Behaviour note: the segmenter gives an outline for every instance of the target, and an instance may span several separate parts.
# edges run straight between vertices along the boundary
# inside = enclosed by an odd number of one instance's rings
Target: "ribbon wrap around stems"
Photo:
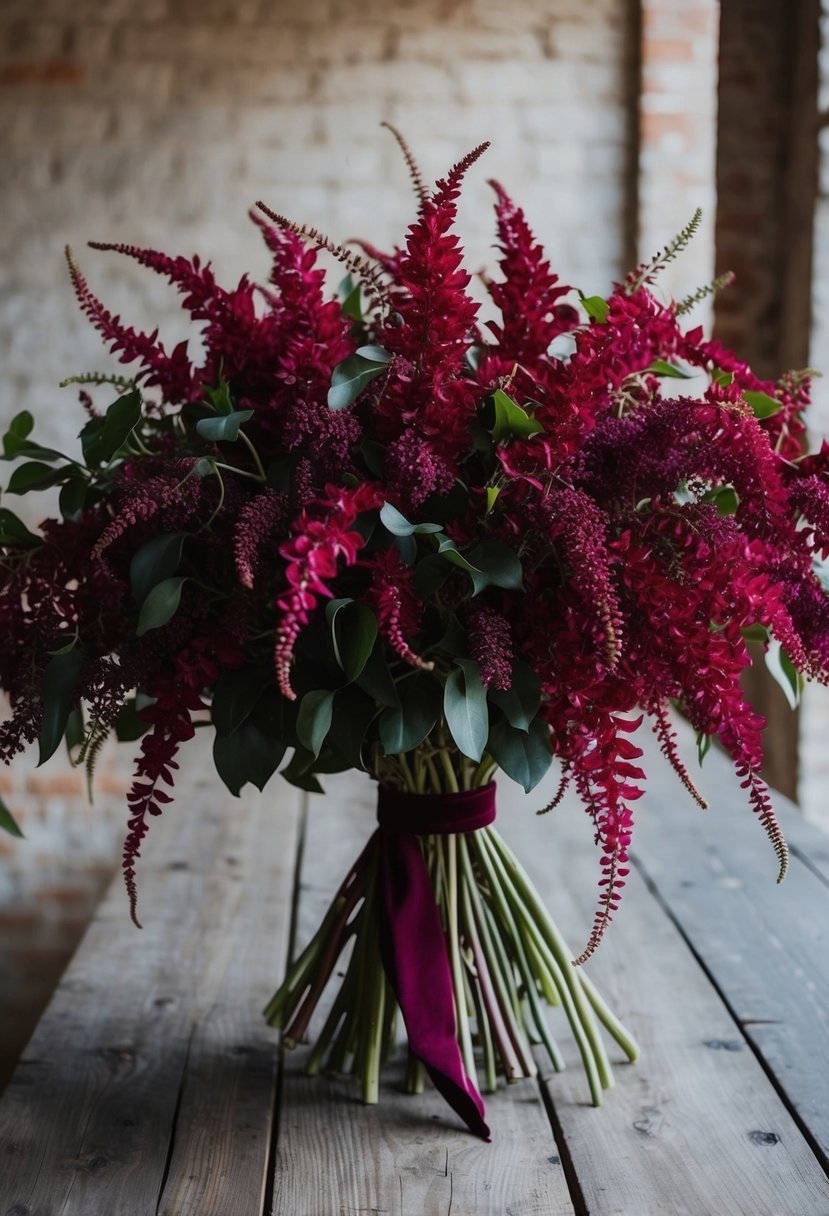
[[[447,945],[431,879],[418,836],[445,835],[475,831],[492,823],[495,818],[495,784],[486,787],[455,793],[415,795],[380,785],[377,813],[379,826],[375,835],[380,858],[380,947],[384,968],[403,1015],[411,1051],[422,1061],[437,1089],[473,1132],[488,1141],[491,1135],[484,1118],[484,1103],[473,1080],[467,1076],[458,1043],[452,975]]]

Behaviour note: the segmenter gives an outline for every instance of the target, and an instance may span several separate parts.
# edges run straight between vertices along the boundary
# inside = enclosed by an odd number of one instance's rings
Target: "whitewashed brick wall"
[[[823,125],[819,135],[819,188],[814,227],[814,260],[812,290],[812,323],[810,364],[824,374],[813,383],[812,445],[819,446],[822,438],[829,438],[829,125]],[[799,748],[800,756],[799,800],[805,815],[829,831],[829,688],[811,685],[805,689],[801,711]],[[820,80],[819,109],[824,115],[829,114],[829,5],[824,4],[821,22]]]
[[[339,239],[363,234],[383,246],[400,237],[412,216],[412,196],[396,144],[378,124],[389,119],[405,133],[432,179],[478,142],[490,138],[494,146],[470,175],[462,212],[471,269],[493,264],[489,177],[498,177],[523,203],[565,275],[598,292],[620,273],[625,127],[624,98],[625,0],[489,0],[411,0],[393,5],[375,0],[306,0],[301,4],[174,0],[137,3],[79,0],[69,10],[64,0],[6,0],[0,15],[0,139],[3,148],[0,333],[5,369],[0,418],[32,406],[66,442],[78,428],[71,392],[54,387],[63,374],[105,364],[100,345],[74,308],[63,265],[63,244],[73,245],[94,288],[125,318],[145,326],[159,322],[172,342],[184,333],[172,293],[117,257],[83,250],[87,238],[151,244],[172,252],[205,251],[228,279],[249,268],[265,274],[266,258],[245,212],[258,197]]]

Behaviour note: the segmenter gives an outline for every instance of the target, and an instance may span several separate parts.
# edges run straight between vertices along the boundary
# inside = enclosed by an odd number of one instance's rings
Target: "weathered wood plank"
[[[636,873],[632,873],[617,917],[597,955],[588,965],[589,972],[644,1048],[639,1063],[616,1068],[617,1085],[598,1112],[586,1106],[585,1084],[576,1069],[548,1078],[556,1114],[590,1216],[678,1216],[725,1212],[750,1216],[825,1216],[829,1211],[829,1181],[728,1011],[671,920]],[[531,813],[531,804],[543,805],[543,796],[529,800],[507,781],[499,781],[502,830],[525,863],[571,945],[580,950],[590,925],[598,875],[598,856],[592,845],[592,830],[583,810],[569,801],[551,816],[539,818]],[[701,814],[692,806],[678,806],[664,834],[664,847],[682,870],[686,843],[676,830],[679,819],[693,830]],[[663,806],[657,798],[639,806],[638,821],[660,817],[685,796],[680,787]],[[725,951],[734,946],[734,925],[730,918],[717,926]],[[807,1042],[815,1048],[820,1023],[813,1023]],[[689,912],[708,897],[689,894]],[[769,985],[767,972],[758,977],[758,986]],[[748,834],[758,825],[743,821]]]
[[[256,1057],[253,1082],[247,1057],[210,1057],[212,1025],[236,978],[244,990],[248,982],[221,964],[233,957],[222,943],[245,940],[239,918],[250,915],[244,881],[233,882],[237,856],[255,853],[265,831],[264,806],[233,804],[206,773],[201,741],[191,747],[177,802],[152,829],[141,865],[140,891],[145,927],[140,935],[130,925],[120,881],[115,881],[32,1040],[0,1104],[0,1211],[23,1216],[104,1212],[109,1216],[143,1216],[156,1208],[168,1160],[180,1098],[186,1138],[188,1099],[210,1075],[201,1067],[206,1053],[225,1078],[217,1093],[222,1102],[236,1092],[242,1107],[221,1110],[225,1128],[219,1161],[229,1160],[227,1146],[239,1143],[236,1115],[251,1111],[247,1096],[273,1084],[275,1043],[268,1058]],[[268,1104],[232,1179],[223,1176],[223,1186],[252,1194],[251,1176],[264,1174],[269,1138]],[[279,849],[271,847],[272,867],[261,875],[274,909],[281,901],[287,921],[291,875],[280,872]],[[280,816],[289,835],[297,818],[297,801],[289,795],[279,800]],[[230,1037],[248,1042],[235,1012]]]
[[[225,878],[236,894],[226,922],[206,939],[208,955],[198,994],[201,1008],[194,1028],[183,1083],[168,1174],[157,1216],[252,1216],[261,1211],[265,1191],[275,1097],[277,1036],[265,1023],[261,1011],[286,966],[297,853],[300,797],[284,785],[263,794],[245,794],[243,807],[238,809],[225,850],[230,873]]]
[[[401,1068],[384,1073],[379,1106],[363,1107],[348,1079],[306,1078],[303,1071],[307,1051],[299,1050],[285,1057],[274,1188],[274,1216],[343,1216],[356,1212],[382,1212],[392,1216],[489,1216],[508,1212],[515,1216],[562,1216],[574,1212],[558,1151],[536,1082],[525,1082],[487,1097],[487,1116],[494,1138],[489,1146],[473,1138],[431,1088],[417,1098],[401,1092]],[[302,874],[298,944],[300,948],[310,936],[336,888],[373,828],[373,788],[357,775],[328,779],[329,797],[311,800]],[[320,1023],[321,1009],[311,1030]]]
[[[778,888],[774,882],[777,861],[725,757],[711,754],[703,771],[703,784],[716,794],[706,815],[675,804],[670,789],[672,775],[658,756],[648,756],[651,792],[639,826],[637,850],[640,865],[666,903],[755,1048],[819,1146],[825,1165],[829,1157],[829,901],[828,884],[801,860],[801,848],[816,855],[822,843],[811,825],[797,822],[796,813],[780,806],[782,826],[797,843],[786,881]]]

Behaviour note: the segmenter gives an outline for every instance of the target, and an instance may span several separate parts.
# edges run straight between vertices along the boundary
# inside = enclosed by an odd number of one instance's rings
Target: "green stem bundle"
[[[564,1067],[564,1058],[550,1030],[544,1005],[562,1007],[582,1058],[593,1105],[600,1105],[603,1091],[613,1085],[612,1071],[599,1029],[600,1023],[631,1062],[639,1055],[636,1043],[605,1003],[582,969],[573,967],[571,953],[528,876],[495,828],[491,826],[469,833],[420,837],[445,933],[455,1001],[458,1041],[467,1074],[475,1081],[481,1071],[483,1092],[494,1092],[499,1074],[510,1083],[536,1074],[533,1046],[542,1044],[556,1072]],[[314,1075],[322,1069],[358,1076],[364,1102],[377,1102],[381,1067],[396,1048],[397,1006],[381,960],[378,924],[378,853],[374,850],[349,873],[312,940],[299,955],[264,1013],[272,1026],[283,1029],[285,1046],[291,1047],[306,1037],[311,1018],[343,950],[354,939],[342,982],[308,1058],[307,1072]],[[435,748],[429,754],[398,757],[407,788],[424,793],[424,785],[454,792],[491,778],[490,762],[457,770],[447,749]],[[410,1094],[423,1091],[424,1066],[410,1054],[405,1083]]]

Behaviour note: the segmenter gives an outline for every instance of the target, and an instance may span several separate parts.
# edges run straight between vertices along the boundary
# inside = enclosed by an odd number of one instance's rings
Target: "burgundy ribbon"
[[[402,1012],[412,1052],[422,1061],[437,1089],[474,1133],[489,1141],[490,1133],[484,1118],[484,1103],[472,1079],[467,1076],[458,1044],[452,978],[446,939],[441,924],[434,889],[417,836],[461,833],[477,830],[495,821],[495,787],[493,783],[481,789],[445,794],[411,794],[379,786],[377,836],[380,852],[380,945],[384,967]]]

